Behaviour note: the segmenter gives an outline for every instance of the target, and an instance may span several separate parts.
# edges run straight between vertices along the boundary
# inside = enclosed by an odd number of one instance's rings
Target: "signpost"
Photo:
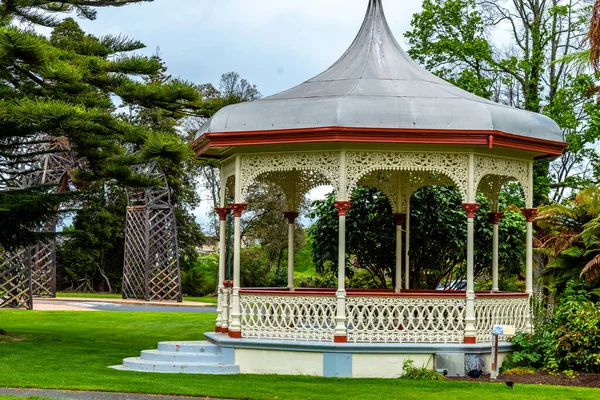
[[[515,335],[515,327],[508,325],[494,325],[492,329],[493,340],[492,341],[492,353],[493,357],[490,378],[494,380],[496,379],[499,373],[498,358],[498,344],[500,335],[509,336]]]

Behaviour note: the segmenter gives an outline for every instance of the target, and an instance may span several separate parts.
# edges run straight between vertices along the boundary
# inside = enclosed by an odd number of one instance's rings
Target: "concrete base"
[[[449,376],[463,376],[472,369],[483,369],[488,372],[491,368],[490,344],[419,344],[409,343],[401,344],[365,343],[299,342],[295,341],[237,338],[231,338],[226,334],[209,332],[205,334],[209,341],[187,342],[160,342],[157,350],[143,350],[140,357],[124,359],[123,365],[112,367],[121,370],[146,372],[204,374],[258,374],[303,375],[331,377],[374,378],[396,378],[402,375],[402,363],[408,359],[413,360],[415,366],[423,366],[434,369],[447,369]],[[499,365],[513,348],[510,343],[499,343]]]
[[[489,372],[491,368],[491,346],[487,344],[421,344],[407,343],[403,344],[363,343],[356,344],[352,343],[308,342],[256,339],[231,339],[227,335],[207,333],[206,336],[210,342],[219,345],[223,351],[230,350],[235,364],[239,366],[241,374],[305,375],[331,377],[376,378],[396,378],[402,375],[402,363],[408,359],[413,360],[415,366],[425,366],[433,369],[439,368],[438,363],[445,367],[447,355],[452,355],[458,366],[452,370],[452,376],[463,376],[475,366]],[[499,364],[512,350],[511,343],[499,343]]]

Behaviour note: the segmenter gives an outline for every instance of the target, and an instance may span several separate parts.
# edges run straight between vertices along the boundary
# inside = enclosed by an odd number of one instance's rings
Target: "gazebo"
[[[483,99],[454,86],[420,67],[403,51],[388,27],[380,0],[370,0],[366,16],[357,37],[342,57],[331,68],[293,89],[255,101],[229,106],[219,111],[201,128],[193,145],[196,155],[220,160],[220,235],[219,300],[216,333],[207,335],[211,341],[234,351],[235,361],[244,372],[261,372],[270,361],[279,360],[275,372],[287,371],[284,363],[291,372],[343,376],[396,376],[380,371],[390,354],[401,353],[413,359],[446,352],[481,355],[490,350],[492,324],[514,325],[518,331],[530,330],[529,298],[533,292],[532,263],[532,221],[536,214],[532,201],[534,159],[558,157],[566,145],[561,130],[550,118]],[[408,258],[410,198],[418,189],[430,185],[452,185],[460,189],[467,228],[467,286],[465,291],[421,291],[408,288]],[[350,195],[358,185],[374,186],[387,195],[393,207],[396,226],[396,287],[390,290],[356,291],[345,289],[345,239],[346,213],[351,207]],[[248,189],[262,180],[276,183],[285,194],[289,227],[288,287],[283,289],[245,289],[240,287],[240,226]],[[300,201],[313,187],[333,185],[339,218],[338,290],[294,288],[293,278],[294,259],[293,234]],[[498,197],[503,185],[511,180],[521,184],[526,200],[526,293],[507,293],[498,291],[498,223],[503,214],[498,212]],[[490,219],[494,229],[492,274],[493,290],[484,292],[474,291],[474,220],[477,192],[483,192],[492,208]],[[231,211],[234,216],[233,281],[225,281],[225,254],[226,216]],[[510,344],[504,343],[501,351],[510,351]],[[347,371],[348,356],[354,369]],[[318,360],[307,356],[320,353]],[[230,195],[235,202],[225,204]]]

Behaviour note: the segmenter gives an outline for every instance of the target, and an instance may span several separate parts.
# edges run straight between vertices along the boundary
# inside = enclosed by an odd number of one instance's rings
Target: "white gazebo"
[[[512,108],[475,96],[435,76],[411,60],[396,41],[386,21],[380,0],[370,0],[365,20],[354,42],[342,57],[325,72],[290,90],[256,101],[224,107],[202,127],[193,145],[198,156],[219,159],[221,168],[220,231],[221,244],[219,302],[216,332],[209,339],[234,350],[236,363],[261,364],[256,348],[285,363],[291,363],[302,373],[331,374],[331,364],[343,365],[340,354],[351,354],[352,376],[383,376],[374,372],[357,373],[357,368],[373,368],[392,353],[436,355],[444,351],[480,352],[490,347],[492,324],[514,325],[519,330],[530,330],[529,299],[532,293],[532,222],[537,210],[532,205],[533,163],[536,159],[557,157],[566,145],[557,123],[542,115]],[[467,227],[467,287],[465,291],[419,291],[408,288],[409,198],[420,188],[430,185],[455,185],[461,192]],[[389,197],[397,224],[395,286],[394,290],[354,291],[344,288],[346,211],[351,207],[350,195],[359,184],[376,187]],[[249,188],[260,181],[276,182],[286,195],[289,225],[289,259],[288,288],[264,290],[240,288],[240,217],[246,209],[245,199]],[[293,288],[293,229],[300,201],[312,188],[326,184],[334,187],[339,220],[338,290]],[[498,224],[502,214],[498,212],[498,193],[506,182],[519,181],[525,194],[527,229],[526,293],[498,292]],[[474,291],[474,218],[477,192],[485,193],[493,210],[489,217],[494,228],[493,255],[493,291],[479,292]],[[225,218],[230,211],[234,213],[233,280],[225,282]],[[300,353],[321,353],[322,370],[298,366],[319,363],[301,358]],[[335,368],[334,376],[348,376],[347,370]],[[231,195],[234,204],[225,204]]]

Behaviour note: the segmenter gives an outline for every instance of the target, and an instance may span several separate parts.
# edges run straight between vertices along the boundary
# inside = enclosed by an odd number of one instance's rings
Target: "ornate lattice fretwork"
[[[304,199],[305,195],[313,189],[317,187],[331,185],[328,179],[319,172],[311,170],[295,170],[293,171],[268,172],[256,177],[255,180],[261,182],[273,183],[285,194],[288,210],[297,210]]]
[[[445,175],[458,187],[464,199],[467,200],[468,180],[468,156],[464,154],[413,153],[381,152],[347,152],[346,157],[347,167],[347,193],[351,193],[363,177],[367,176],[374,171],[406,171],[411,172],[416,171],[433,173],[432,176]]]
[[[420,189],[427,186],[439,185],[448,186],[455,186],[455,183],[449,177],[442,173],[423,171],[373,171],[359,180],[359,186],[369,186],[381,190],[388,198],[394,210],[399,212],[405,210],[413,194]]]
[[[325,182],[333,186],[336,193],[339,193],[339,179],[340,175],[339,154],[335,152],[316,152],[312,153],[290,153],[268,154],[254,154],[241,156],[241,184],[242,201],[249,186],[259,177],[264,174],[271,172],[296,171],[313,171],[317,172],[325,178]]]
[[[0,255],[0,308],[21,308],[32,309],[33,305],[31,273],[31,267],[29,263],[31,259],[28,249],[21,249],[14,252],[5,252]]]
[[[464,336],[464,319],[466,303],[465,298],[413,297],[371,297],[353,296],[346,299],[346,314],[348,318],[348,340],[354,342],[422,342],[461,343]]]
[[[477,342],[490,342],[492,338],[492,329],[493,325],[510,325],[515,326],[517,332],[521,332],[525,331],[529,314],[529,299],[527,295],[519,297],[505,298],[477,298],[475,302],[475,326],[477,333]],[[500,340],[507,340],[505,336],[500,336]]]
[[[31,266],[32,292],[34,296],[47,296],[54,297],[56,292],[56,244],[54,240],[31,246],[30,250],[31,262]]]
[[[526,204],[531,204],[532,192],[529,182],[530,161],[496,157],[479,155],[475,155],[475,172],[474,176],[473,187],[484,193],[493,204],[497,200],[498,192],[504,184],[510,181],[517,181],[521,184],[526,200]]]
[[[336,296],[285,296],[254,294],[240,294],[240,295],[242,333],[243,337],[271,339],[332,341],[335,326]]]
[[[182,296],[181,290],[175,217],[170,201],[169,189],[165,177],[157,163],[152,163],[134,168],[136,172],[155,179],[160,184],[150,188],[134,190],[129,193],[129,205],[127,209],[125,252],[123,282],[123,297],[158,301],[169,300],[181,301]]]

